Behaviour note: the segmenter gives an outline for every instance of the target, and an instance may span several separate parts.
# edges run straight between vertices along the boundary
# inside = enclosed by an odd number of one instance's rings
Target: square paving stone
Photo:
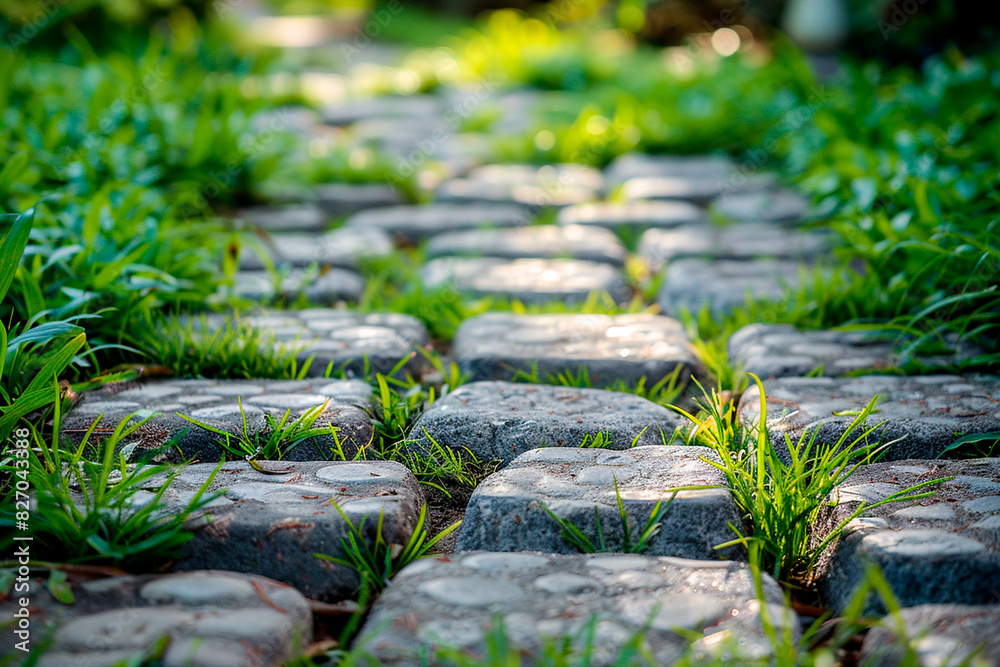
[[[327,229],[329,222],[329,218],[323,210],[314,204],[299,204],[283,206],[263,206],[243,209],[238,211],[233,221],[237,226],[247,226],[275,232],[321,232]]]
[[[803,434],[816,432],[816,443],[835,443],[846,430],[857,414],[875,395],[879,396],[877,412],[868,418],[868,427],[879,426],[870,438],[892,443],[884,453],[884,459],[934,458],[961,436],[974,433],[1000,431],[1000,378],[976,375],[960,376],[934,375],[905,377],[891,376],[866,376],[847,378],[783,378],[764,381],[764,388],[767,399],[768,430],[775,447],[784,448],[786,434],[795,444]],[[753,385],[739,400],[739,419],[746,424],[759,422],[759,391]]]
[[[611,265],[581,260],[559,259],[507,259],[490,257],[476,258],[442,257],[426,262],[420,272],[422,282],[425,287],[453,286],[459,292],[475,297],[497,296],[533,304],[554,302],[583,303],[593,292],[606,293],[617,303],[627,302],[633,294],[621,272]]]
[[[136,433],[138,440],[128,444],[130,452],[154,449],[173,443],[161,456],[171,460],[218,461],[224,452],[218,443],[220,436],[186,421],[179,413],[233,434],[242,433],[242,417],[239,406],[241,399],[250,432],[261,432],[266,426],[264,415],[270,414],[279,420],[288,410],[292,419],[328,401],[327,406],[314,425],[318,427],[333,425],[346,451],[352,451],[367,444],[374,437],[369,411],[371,407],[371,386],[361,380],[236,380],[171,379],[110,384],[98,389],[83,392],[80,399],[63,418],[61,434],[78,443],[88,428],[98,421],[95,435],[111,433],[121,420],[133,412],[141,417],[153,415]],[[311,438],[294,447],[283,458],[290,460],[328,460],[337,441],[332,434]]]
[[[734,364],[764,379],[815,374],[832,377],[898,368],[903,364],[895,345],[896,336],[881,335],[877,332],[821,330],[800,330],[790,325],[752,324],[741,329],[732,335],[728,343],[729,357]],[[943,366],[956,364],[977,353],[968,345],[949,340],[958,346],[955,355],[931,355],[916,357],[913,362],[926,366]]]
[[[748,261],[730,260],[710,260],[698,258],[687,258],[674,261],[667,265],[663,284],[658,294],[657,301],[664,313],[674,315],[685,309],[695,314],[705,306],[714,314],[721,315],[745,306],[748,301],[753,299],[778,301],[784,298],[788,290],[793,289],[799,284],[803,268],[798,262],[780,259],[760,259]]]
[[[278,301],[291,302],[304,297],[311,305],[328,306],[344,302],[358,302],[364,290],[364,281],[359,274],[349,270],[336,268],[312,270],[294,269],[288,273],[280,276],[276,285],[274,275],[267,271],[238,271],[234,279],[233,291],[236,297],[264,304],[270,304]]]
[[[235,317],[212,314],[205,318],[206,328],[210,333],[235,324],[256,328],[274,337],[276,346],[284,350],[290,347],[297,350],[296,357],[300,364],[312,359],[306,374],[311,377],[324,377],[328,369],[335,375],[342,373],[348,377],[364,377],[366,372],[388,374],[399,361],[410,357],[404,369],[418,378],[429,368],[425,358],[416,351],[430,345],[430,338],[424,325],[413,316],[394,313],[358,313],[340,309],[312,308],[301,310],[265,310]]]
[[[484,381],[466,384],[437,400],[419,416],[412,429],[413,447],[419,449],[427,446],[427,435],[443,446],[458,450],[467,449],[483,461],[500,461],[506,465],[521,453],[540,447],[579,447],[586,436],[601,433],[610,438],[612,449],[627,449],[634,442],[641,445],[662,443],[683,423],[683,419],[674,412],[634,394],[593,389],[517,383]]]
[[[217,571],[205,571],[162,575],[122,576],[72,584],[75,602],[69,606],[56,601],[38,581],[31,585],[31,648],[37,648],[45,636],[51,641],[36,665],[40,667],[67,667],[71,666],[106,667],[128,664],[153,664],[145,660],[162,637],[170,638],[164,654],[154,663],[166,667],[241,665],[257,667],[277,667],[298,656],[312,641],[312,615],[308,601],[295,589],[264,577]],[[17,596],[11,596],[0,604],[3,618],[15,619]]]
[[[606,263],[619,267],[624,266],[627,255],[627,251],[616,236],[609,230],[593,227],[578,226],[536,225],[522,228],[466,231],[438,235],[431,239],[426,248],[428,257],[465,256],[499,257],[508,259],[535,258],[543,259],[564,258]]]
[[[517,457],[510,465],[488,477],[473,492],[457,540],[456,550],[535,551],[554,553],[576,553],[576,549],[562,538],[560,526],[545,512],[545,507],[561,518],[572,522],[597,545],[602,534],[610,551],[622,551],[624,542],[615,485],[625,507],[632,541],[640,535],[659,501],[666,505],[676,487],[713,485],[721,488],[679,491],[662,516],[660,531],[650,540],[647,555],[673,556],[708,560],[735,556],[735,550],[720,551],[713,548],[734,538],[730,524],[739,526],[742,519],[721,471],[702,459],[719,460],[708,447],[648,445],[617,451],[594,448],[536,448]]]
[[[726,181],[734,172],[735,165],[729,157],[716,155],[691,156],[673,155],[650,155],[638,153],[628,153],[613,160],[604,172],[610,185],[617,185],[631,179],[652,177],[665,178],[696,179],[702,181]]]
[[[494,205],[445,203],[427,205],[390,207],[362,212],[349,218],[346,223],[349,227],[380,229],[409,243],[415,243],[440,233],[462,230],[520,227],[529,224],[531,218],[526,208],[516,205]]]
[[[417,562],[404,569],[377,601],[356,642],[383,665],[426,665],[421,656],[429,654],[434,665],[435,650],[445,645],[473,656],[485,656],[487,635],[501,618],[511,647],[521,651],[526,664],[541,663],[545,641],[557,641],[567,635],[575,638],[574,648],[580,652],[589,624],[596,623],[592,652],[586,664],[611,665],[628,641],[646,626],[645,639],[657,664],[669,665],[678,659],[689,643],[672,629],[680,626],[701,635],[692,648],[710,655],[725,652],[745,658],[763,658],[771,652],[760,622],[761,607],[748,566],[741,563],[616,554],[570,555],[479,552]],[[768,575],[763,575],[763,600],[770,618],[780,626],[789,626],[792,637],[799,635],[795,613],[782,608],[782,591]]]
[[[916,653],[920,665],[936,666],[961,665],[1000,665],[1000,635],[996,631],[1000,626],[1000,605],[922,605],[901,610],[900,615],[905,628],[906,641]],[[905,664],[905,648],[900,639],[894,618],[888,616],[866,634],[861,650],[862,663],[874,667],[900,667]]]
[[[332,183],[314,187],[316,203],[331,217],[341,217],[350,215],[366,209],[406,204],[406,199],[400,191],[390,185],[373,183],[352,184],[348,183]]]
[[[806,197],[792,190],[781,189],[758,192],[730,192],[721,195],[712,202],[711,206],[714,211],[726,218],[735,221],[760,221],[794,223],[805,218],[809,210],[809,203]]]
[[[579,375],[585,368],[594,387],[609,386],[617,380],[634,383],[645,377],[646,386],[652,386],[675,370],[678,365],[682,366],[681,380],[685,379],[697,365],[684,328],[677,320],[657,315],[641,314],[612,316],[602,315],[521,315],[502,313],[489,313],[464,320],[456,333],[452,353],[460,368],[474,380],[510,380],[520,371],[530,374],[535,367],[540,378],[569,371]]]
[[[566,208],[559,212],[557,220],[560,225],[582,225],[602,227],[614,230],[640,230],[659,227],[674,227],[685,224],[707,222],[707,217],[704,210],[688,202],[678,201],[635,201],[633,202],[610,202],[583,204]]]
[[[325,462],[264,462],[261,467],[284,474],[261,474],[242,461],[224,463],[210,487],[219,493],[199,518],[192,520],[196,536],[186,544],[176,567],[181,570],[217,569],[262,574],[293,586],[310,598],[333,601],[351,598],[361,584],[357,570],[314,557],[315,552],[342,558],[346,557],[342,541],[347,538],[350,528],[334,506],[335,502],[356,527],[366,520],[365,540],[374,549],[375,531],[381,515],[383,537],[389,545],[408,543],[424,500],[417,480],[407,467],[391,461]],[[166,511],[180,511],[215,469],[215,464],[185,465],[164,496]]]
[[[255,244],[248,243],[243,246],[240,257],[240,269],[245,270],[262,270],[267,268],[263,258],[268,258],[273,265],[303,268],[314,264],[352,269],[358,269],[359,259],[389,255],[393,249],[392,239],[382,230],[363,228],[343,228],[322,234],[285,233],[271,235],[258,240]]]
[[[771,223],[757,223],[747,222],[722,226],[714,225],[687,225],[671,229],[650,229],[643,233],[638,248],[638,254],[652,267],[658,270],[667,264],[680,258],[699,257],[722,259],[747,260],[761,257],[772,257],[797,260],[810,259],[829,254],[832,246],[832,240],[829,234],[817,231],[803,232]]]
[[[869,563],[878,565],[903,608],[930,603],[993,604],[1000,602],[1000,458],[954,461],[912,459],[861,466],[832,495],[833,506],[827,507],[816,524],[817,535],[824,536],[857,509],[859,502],[875,502],[920,482],[951,477],[955,479],[931,486],[934,496],[905,503],[892,503],[868,510],[849,524],[819,572],[820,589],[829,605],[840,611],[847,606]],[[867,607],[885,613],[885,605],[873,595]]]

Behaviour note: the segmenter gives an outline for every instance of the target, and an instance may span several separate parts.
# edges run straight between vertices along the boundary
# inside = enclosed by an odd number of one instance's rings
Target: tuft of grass
[[[602,388],[606,390],[637,395],[660,405],[670,405],[682,395],[686,385],[681,375],[684,366],[678,364],[673,371],[648,387],[645,375],[632,385],[620,379]],[[587,367],[581,367],[577,372],[570,369],[555,373],[551,373],[542,378],[539,372],[537,363],[533,363],[530,372],[517,368],[510,381],[534,384],[546,384],[578,388],[595,388]]]

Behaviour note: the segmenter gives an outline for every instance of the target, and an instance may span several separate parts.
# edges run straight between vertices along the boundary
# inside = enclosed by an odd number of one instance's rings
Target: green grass
[[[647,387],[648,379],[644,376],[634,383],[628,383],[620,379],[600,388],[610,391],[634,394],[661,405],[671,405],[683,394],[687,384],[686,379],[682,379],[683,365],[678,365],[668,374]],[[578,388],[595,388],[587,367],[582,367],[574,372],[571,368],[561,372],[547,374],[543,378],[539,373],[537,363],[533,363],[530,372],[519,368],[513,375],[510,381],[535,384],[545,384]]]

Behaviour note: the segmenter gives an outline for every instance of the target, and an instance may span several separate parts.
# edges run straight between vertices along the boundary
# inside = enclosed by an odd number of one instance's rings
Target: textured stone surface
[[[731,159],[725,156],[646,155],[639,153],[630,153],[616,158],[608,167],[605,173],[609,184],[616,185],[635,178],[663,178],[696,179],[700,181],[725,181],[731,177],[735,166]]]
[[[476,230],[437,235],[427,245],[427,257],[456,256],[478,256],[514,259],[521,258],[568,258],[607,263],[618,266],[624,266],[627,253],[617,237],[609,230],[580,226],[538,225],[515,229]]]
[[[578,164],[559,164],[542,166],[519,164],[492,164],[473,169],[463,178],[449,180],[436,190],[435,199],[442,202],[515,203],[535,208],[570,205],[595,199],[603,188],[603,176],[599,171]]]
[[[933,603],[988,604],[1000,602],[1000,458],[954,461],[910,459],[862,466],[832,494],[835,506],[826,508],[816,525],[818,535],[824,535],[854,512],[860,502],[875,502],[915,484],[929,480],[955,478],[932,486],[934,496],[904,503],[893,503],[864,511],[861,517],[850,522],[820,572],[820,589],[830,605],[841,611],[847,604],[856,585],[863,579],[866,563],[878,564],[902,607]],[[884,604],[873,596],[868,603],[869,609],[884,610]]]
[[[921,665],[937,667],[965,665],[1000,665],[1000,636],[996,631],[1000,626],[1000,605],[922,605],[900,611],[900,616],[906,628],[906,640],[916,653]],[[905,649],[897,633],[897,622],[891,617],[886,617],[880,624],[867,633],[861,651],[862,661],[875,667],[896,667],[904,664]]]
[[[365,536],[370,547],[374,547],[374,530],[381,514],[383,536],[389,544],[406,544],[413,530],[424,499],[417,480],[403,464],[385,461],[333,462],[266,462],[261,466],[284,474],[261,474],[240,460],[224,464],[213,481],[211,490],[220,494],[192,525],[197,528],[194,538],[184,546],[178,570],[220,569],[266,575],[297,588],[310,599],[339,600],[351,597],[361,583],[356,570],[314,557],[314,552],[344,558],[343,540],[348,536],[348,525],[334,506],[335,502],[356,526],[366,519],[370,527]],[[185,465],[165,495],[166,512],[182,508],[216,467],[212,464]]]
[[[283,349],[291,347],[297,350],[297,358],[301,364],[313,358],[306,375],[317,377],[325,375],[328,367],[335,374],[344,373],[347,377],[364,376],[366,365],[372,373],[388,374],[397,363],[407,357],[411,357],[405,369],[418,377],[427,368],[426,359],[415,351],[430,344],[428,332],[422,323],[413,316],[393,313],[376,313],[364,314],[329,308],[312,308],[297,311],[285,310],[266,310],[235,318],[238,324],[253,327],[273,336],[277,345]],[[212,314],[206,318],[207,329],[212,332],[232,324],[232,318]]]
[[[276,276],[267,271],[240,271],[236,274],[233,291],[236,296],[253,301],[268,304],[278,301],[292,302],[301,297],[316,305],[333,305],[343,302],[356,302],[360,297],[364,289],[364,282],[360,275],[350,270],[333,268],[310,270],[295,269],[286,274]]]
[[[214,571],[160,575],[124,576],[90,581],[74,585],[75,604],[65,605],[53,599],[40,583],[32,584],[31,611],[31,647],[38,647],[47,627],[51,629],[51,642],[37,664],[41,667],[64,667],[80,665],[110,667],[134,659],[138,665],[162,637],[169,637],[168,648],[156,664],[171,667],[242,665],[257,667],[278,667],[299,654],[312,640],[312,615],[307,600],[293,588],[264,577]],[[16,596],[0,602],[0,613],[6,619],[14,619]]]
[[[108,434],[129,414],[138,413],[139,418],[155,414],[136,433],[127,446],[138,451],[152,449],[173,443],[162,455],[171,459],[217,461],[224,451],[217,443],[221,437],[183,419],[179,413],[233,434],[242,432],[242,417],[239,406],[241,399],[250,432],[260,432],[266,425],[264,415],[268,413],[279,419],[290,409],[291,419],[330,400],[326,408],[316,421],[315,426],[333,425],[347,451],[365,445],[372,437],[372,424],[367,412],[371,407],[371,389],[367,383],[356,380],[218,380],[187,379],[183,380],[156,380],[113,384],[83,393],[80,400],[66,415],[62,424],[62,434],[77,442],[92,424],[99,420],[95,434]],[[291,460],[330,459],[329,451],[336,441],[333,435],[322,435],[304,441],[282,457]]]
[[[390,207],[363,212],[349,218],[346,224],[351,227],[372,228],[382,230],[397,238],[413,243],[443,232],[484,228],[503,228],[525,226],[532,218],[524,207],[516,205],[488,205],[461,203],[444,203],[419,206],[408,206]]]
[[[284,206],[265,206],[243,209],[238,212],[234,222],[239,225],[259,228],[267,231],[282,232],[321,232],[327,228],[329,220],[325,212],[315,204],[300,204]]]
[[[604,263],[565,259],[506,259],[490,257],[471,258],[457,257],[443,257],[427,261],[421,269],[421,278],[425,287],[453,286],[458,291],[475,297],[498,296],[530,303],[562,302],[571,303],[584,302],[592,292],[605,292],[617,303],[628,302],[632,293],[619,269]]]
[[[656,300],[665,314],[678,314],[683,308],[695,313],[706,305],[713,314],[720,315],[744,306],[748,297],[757,299],[778,300],[783,298],[787,289],[794,288],[799,281],[801,267],[797,262],[786,260],[761,259],[752,261],[722,260],[709,260],[698,258],[690,258],[672,261],[666,268],[663,284]]]
[[[638,253],[651,267],[658,269],[672,261],[688,257],[746,260],[761,257],[775,257],[789,259],[809,259],[829,253],[832,244],[830,235],[819,231],[805,232],[791,229],[772,223],[758,223],[746,222],[722,226],[712,225],[687,225],[671,229],[651,229],[644,232],[639,242]]]
[[[718,213],[731,220],[746,221],[797,222],[804,218],[808,211],[808,200],[797,192],[789,190],[772,190],[757,192],[734,192],[726,193],[713,200],[711,206]]]
[[[1000,431],[1000,379],[989,376],[937,376],[866,376],[850,378],[784,378],[765,381],[764,387],[767,398],[768,427],[773,442],[782,447],[787,434],[795,443],[804,432],[817,431],[817,442],[835,443],[858,413],[875,394],[879,396],[878,411],[868,419],[868,427],[880,425],[873,436],[891,443],[883,456],[887,459],[934,458],[960,436],[973,433]],[[747,424],[759,421],[759,391],[753,386],[742,395],[739,406],[739,419]]]
[[[733,363],[764,379],[779,377],[812,375],[836,376],[870,370],[878,371],[899,367],[903,362],[896,352],[894,336],[880,335],[876,332],[820,330],[800,330],[790,325],[751,324],[737,331],[728,342],[729,357]],[[933,355],[918,357],[913,361],[929,366],[954,364],[962,358],[970,356],[975,352],[960,344],[955,355]]]
[[[678,365],[683,365],[682,378],[694,368],[696,362],[683,327],[678,321],[665,317],[645,314],[612,316],[598,315],[519,315],[500,313],[490,313],[465,320],[457,331],[452,352],[460,367],[475,380],[509,380],[520,370],[529,373],[536,367],[541,378],[569,370],[578,374],[585,368],[594,387],[608,386],[618,379],[632,384],[644,376],[649,387],[673,372]]]
[[[684,224],[704,222],[708,219],[702,209],[688,202],[676,201],[637,201],[620,203],[613,202],[584,204],[563,209],[557,217],[560,225],[585,225],[603,227],[615,230],[628,229],[643,229],[661,227],[673,227]]]
[[[265,257],[275,266],[307,267],[313,264],[356,269],[360,258],[389,255],[393,248],[391,237],[380,230],[365,228],[343,228],[322,234],[289,233],[272,235],[244,245],[240,257],[240,267],[244,270],[261,270],[266,268]]]
[[[418,562],[405,569],[377,601],[357,641],[384,665],[418,665],[421,653],[445,645],[480,656],[485,654],[484,636],[500,614],[507,636],[514,647],[523,650],[529,663],[541,658],[541,648],[546,640],[570,635],[577,639],[574,649],[581,650],[588,624],[596,622],[593,651],[586,663],[596,665],[612,664],[625,643],[650,621],[646,638],[656,664],[671,664],[688,643],[671,629],[680,626],[703,635],[694,648],[711,655],[717,652],[758,657],[770,653],[761,628],[760,610],[749,569],[744,564],[616,554],[574,555],[551,555],[480,552]],[[764,574],[764,598],[771,618],[781,625],[797,623],[794,614],[781,608],[782,593],[776,583]]]
[[[713,549],[734,537],[728,524],[740,525],[740,514],[721,472],[699,457],[717,460],[717,456],[706,447],[649,445],[618,451],[590,448],[542,448],[519,455],[509,466],[485,479],[473,493],[457,540],[457,550],[536,551],[555,553],[577,553],[561,536],[561,527],[545,513],[545,506],[562,519],[570,520],[597,545],[602,534],[610,551],[622,551],[624,537],[617,501],[615,482],[625,507],[632,541],[637,540],[659,500],[666,504],[677,487],[710,485],[724,488],[679,491],[662,516],[660,531],[650,540],[647,554],[711,560],[734,554]]]
[[[314,190],[316,202],[330,217],[342,217],[367,209],[405,204],[405,198],[400,191],[393,187],[385,184],[371,183],[358,184],[340,183],[334,183],[317,186]]]
[[[466,448],[482,460],[495,460],[508,463],[521,453],[540,447],[578,447],[587,435],[594,436],[601,432],[610,438],[612,449],[626,449],[635,441],[641,445],[662,443],[664,437],[668,438],[683,421],[676,413],[636,395],[602,390],[542,385],[487,381],[466,384],[433,403],[415,422],[412,433],[415,448],[426,445],[425,432],[439,444],[455,449]]]

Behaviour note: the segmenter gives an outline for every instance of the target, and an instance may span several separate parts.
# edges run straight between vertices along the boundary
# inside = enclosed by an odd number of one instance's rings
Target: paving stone
[[[242,209],[237,214],[233,222],[239,226],[248,226],[276,232],[320,232],[325,230],[329,223],[329,216],[316,204],[306,204],[279,206],[264,206]]]
[[[620,267],[624,266],[627,252],[617,237],[609,230],[573,225],[562,226],[550,225],[535,225],[522,228],[486,230],[475,230],[438,235],[431,239],[426,248],[428,257],[457,256],[481,256],[513,259],[524,258],[568,258],[607,263]]]
[[[712,202],[711,206],[718,213],[730,220],[743,221],[798,222],[808,214],[809,202],[803,195],[791,190],[771,190],[758,192],[732,192],[721,195]]]
[[[652,268],[659,269],[671,262],[681,258],[698,257],[717,259],[745,260],[763,257],[769,257],[798,260],[812,259],[829,253],[833,244],[830,234],[818,231],[803,232],[771,223],[758,223],[747,222],[723,226],[709,225],[686,225],[670,229],[650,229],[643,233],[638,248],[638,253]]]
[[[574,164],[560,164],[543,166],[516,164],[493,164],[472,169],[465,178],[448,180],[435,192],[435,200],[443,202],[511,203],[534,207],[565,206],[595,199],[603,188],[603,178],[600,172],[591,168]]]
[[[281,348],[293,347],[298,350],[296,357],[301,365],[312,358],[307,374],[312,377],[323,376],[329,366],[334,373],[343,373],[348,377],[364,377],[366,365],[372,373],[389,374],[395,365],[406,357],[411,357],[404,370],[419,378],[428,368],[425,358],[416,351],[430,345],[430,338],[424,325],[416,318],[408,315],[392,313],[357,313],[339,309],[313,308],[295,311],[285,310],[266,310],[238,317],[236,321],[240,324],[257,328],[272,335]],[[213,314],[206,317],[207,331],[213,332],[232,323],[231,317]]]
[[[676,413],[636,395],[602,390],[544,385],[486,381],[466,384],[438,400],[420,415],[412,428],[413,446],[418,449],[427,446],[425,432],[439,444],[458,450],[466,448],[483,461],[495,460],[508,463],[521,453],[540,447],[578,447],[586,436],[602,433],[611,439],[611,449],[627,449],[634,441],[639,445],[658,444],[670,436],[683,421]]]
[[[31,647],[37,647],[42,636],[51,641],[38,662],[39,667],[62,667],[84,665],[95,667],[146,663],[143,659],[165,635],[170,640],[165,652],[155,663],[167,667],[222,667],[228,665],[276,667],[297,656],[312,640],[312,616],[308,601],[295,589],[264,577],[213,571],[159,575],[125,576],[88,581],[72,585],[76,603],[67,606],[55,600],[40,582],[32,584],[31,607]],[[17,595],[0,602],[0,611],[4,618],[15,619]]]
[[[409,122],[415,119],[432,118],[437,117],[443,110],[441,98],[430,95],[411,95],[409,96],[389,96],[366,99],[343,101],[328,105],[321,109],[325,122],[332,125],[350,125],[356,122],[373,118],[387,118],[396,119],[402,122]]]
[[[981,375],[953,376],[936,375],[932,376],[866,376],[847,378],[782,378],[765,381],[764,387],[767,398],[768,429],[776,446],[783,448],[786,434],[796,443],[804,432],[817,432],[817,443],[835,443],[856,416],[856,411],[864,407],[875,395],[879,396],[878,411],[868,419],[869,428],[879,425],[874,435],[890,444],[883,457],[888,460],[911,458],[934,458],[960,436],[974,433],[1000,431],[1000,378]],[[745,423],[756,423],[759,419],[759,392],[754,385],[744,393],[739,403],[739,419]]]
[[[916,653],[919,664],[930,667],[968,665],[1000,665],[1000,635],[995,631],[1000,625],[1000,605],[922,605],[901,610],[900,615],[905,628],[906,641]],[[867,633],[861,649],[862,664],[868,664],[874,667],[899,667],[906,663],[904,645],[900,642],[895,620],[887,616],[882,622]]]
[[[855,587],[863,580],[866,564],[877,563],[903,608],[924,604],[995,604],[1000,602],[1000,458],[957,461],[919,458],[861,466],[832,494],[832,505],[826,508],[816,524],[817,535],[823,536],[850,516],[862,501],[872,503],[920,482],[955,477],[930,488],[935,492],[931,497],[903,503],[892,503],[865,511],[849,524],[819,573],[819,588],[830,606],[842,611],[850,600]],[[873,595],[866,608],[886,612],[883,602]]]
[[[64,416],[61,433],[77,442],[94,422],[99,422],[95,433],[110,433],[121,420],[133,412],[142,417],[153,415],[136,433],[138,439],[128,445],[129,452],[155,449],[172,443],[162,456],[170,460],[218,461],[223,452],[218,443],[218,436],[183,419],[180,413],[234,434],[242,432],[242,420],[238,399],[241,399],[251,432],[259,432],[266,426],[264,415],[268,413],[279,419],[290,409],[292,419],[330,399],[327,407],[315,422],[315,426],[334,425],[345,450],[351,451],[368,443],[374,433],[368,412],[371,408],[371,387],[361,380],[234,380],[166,379],[111,384],[98,389],[83,392],[79,402]],[[289,460],[321,460],[330,458],[329,450],[337,443],[331,434],[305,440],[283,457]]]
[[[354,214],[362,210],[406,204],[406,199],[400,191],[390,185],[374,183],[357,184],[341,183],[332,183],[314,187],[316,203],[331,217],[342,217]]]
[[[577,526],[597,545],[602,534],[611,552],[623,549],[623,529],[618,509],[615,483],[626,510],[632,539],[636,540],[652,514],[657,502],[669,503],[672,491],[678,487],[711,485],[723,488],[679,491],[662,516],[660,531],[651,539],[647,554],[711,560],[736,554],[734,550],[719,551],[713,548],[733,538],[729,524],[740,525],[740,515],[722,472],[698,457],[717,460],[717,456],[706,447],[647,445],[619,451],[596,448],[579,448],[577,440],[572,448],[557,447],[534,449],[520,455],[506,468],[489,476],[473,492],[457,540],[456,550],[537,551],[556,553],[576,553],[575,548],[562,539],[560,526],[546,513],[545,508]]]
[[[649,387],[674,371],[678,365],[682,366],[682,381],[695,368],[696,362],[683,327],[677,320],[661,316],[642,314],[612,316],[600,315],[519,315],[503,313],[488,313],[463,321],[455,336],[452,352],[460,368],[475,380],[510,380],[520,371],[530,373],[535,366],[541,378],[568,371],[578,374],[585,368],[594,387],[612,385],[617,379],[632,384],[644,377]]]
[[[616,158],[605,170],[607,180],[612,186],[637,178],[672,178],[719,182],[725,181],[732,176],[735,166],[732,160],[725,156],[708,155],[704,156],[650,155],[638,153],[629,153]]]
[[[787,290],[795,288],[799,282],[802,269],[798,262],[779,259],[761,259],[750,261],[728,260],[709,260],[698,258],[686,258],[670,262],[666,269],[663,283],[656,300],[665,314],[678,314],[684,308],[694,313],[707,306],[713,314],[721,315],[744,306],[748,299],[783,300]]]
[[[280,277],[278,285],[275,285],[275,277],[269,271],[239,271],[236,275],[233,290],[235,296],[260,303],[269,304],[279,300],[289,302],[303,297],[311,304],[320,306],[337,304],[343,302],[357,302],[364,290],[364,282],[360,275],[352,271],[337,268],[314,271],[307,271],[296,269]]]
[[[635,201],[633,202],[612,202],[583,204],[566,208],[559,212],[557,220],[560,225],[582,225],[602,227],[614,230],[641,230],[660,227],[672,227],[692,223],[707,222],[706,213],[700,208],[688,202],[676,201]]]
[[[790,325],[751,324],[733,334],[728,343],[729,357],[733,363],[764,379],[815,374],[832,377],[870,370],[879,371],[900,367],[904,361],[896,352],[895,336],[863,331],[800,330]],[[968,345],[949,340],[957,346],[956,355],[928,355],[915,358],[914,362],[932,367],[953,364],[977,353]]]
[[[650,622],[645,638],[657,664],[673,664],[687,644],[672,628],[683,627],[703,635],[694,648],[710,655],[725,651],[745,658],[766,656],[771,652],[760,623],[760,607],[748,567],[740,563],[615,554],[571,555],[478,552],[422,561],[405,568],[377,601],[356,642],[384,665],[421,665],[424,651],[433,656],[437,647],[449,646],[475,656],[485,655],[485,635],[501,616],[507,636],[529,665],[541,660],[544,642],[568,635],[578,638],[574,648],[581,650],[588,625],[596,623],[592,654],[586,664],[611,665],[627,641]],[[798,636],[794,613],[781,608],[782,594],[776,583],[764,574],[763,597],[772,618]]]
[[[617,303],[627,302],[633,294],[619,270],[607,264],[581,260],[559,259],[523,259],[442,257],[425,262],[421,270],[422,285],[430,288],[450,285],[460,292],[476,297],[498,296],[530,303],[546,303],[556,301],[571,303],[583,303],[593,292],[605,292]]]
[[[369,546],[374,548],[374,527],[382,517],[382,533],[388,544],[407,544],[424,501],[417,479],[403,464],[387,461],[360,461],[266,462],[263,467],[285,474],[262,474],[241,461],[224,463],[210,487],[220,494],[192,525],[196,527],[194,538],[186,544],[176,567],[181,570],[219,569],[267,575],[295,587],[311,599],[340,600],[351,598],[361,584],[354,569],[318,559],[312,554],[321,553],[342,559],[345,555],[342,543],[350,530],[333,503],[337,504],[356,526],[367,516],[370,530],[366,532]],[[215,469],[216,464],[195,464],[184,467],[165,494],[166,512],[180,511]]]
[[[703,178],[684,176],[658,176],[632,178],[622,183],[620,194],[625,201],[643,200],[685,200],[703,204],[707,204],[716,197],[730,191],[753,192],[775,188],[778,182],[772,174],[755,174],[748,176],[733,174],[722,179],[716,178]]]
[[[372,228],[347,227],[320,234],[289,233],[268,235],[255,244],[248,243],[243,247],[240,257],[240,269],[245,270],[264,270],[266,266],[263,257],[269,258],[275,266],[307,267],[313,264],[353,269],[357,269],[359,258],[376,257],[391,254],[393,247],[392,239],[383,231]]]
[[[524,207],[513,205],[452,204],[390,207],[362,212],[348,219],[346,224],[350,227],[379,229],[411,243],[415,243],[439,233],[484,228],[507,228],[527,225],[532,219]]]

